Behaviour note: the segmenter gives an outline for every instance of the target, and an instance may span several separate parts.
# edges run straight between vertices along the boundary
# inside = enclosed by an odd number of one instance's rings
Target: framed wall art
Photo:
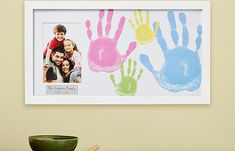
[[[29,104],[210,104],[210,1],[204,1],[88,1],[25,1],[25,103]]]

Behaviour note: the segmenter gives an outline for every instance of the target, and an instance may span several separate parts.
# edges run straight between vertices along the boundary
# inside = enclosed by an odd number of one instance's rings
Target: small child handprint
[[[178,46],[178,34],[176,28],[175,16],[173,11],[168,11],[168,19],[170,24],[171,30],[171,36],[173,41],[175,45],[175,48],[169,49],[165,40],[163,36],[160,28],[158,29],[157,36],[157,40],[161,48],[164,55],[165,61],[160,71],[156,71],[152,65],[150,61],[148,56],[143,54],[140,55],[140,59],[142,63],[153,75],[155,79],[159,84],[163,88],[167,90],[172,92],[176,92],[184,90],[193,91],[199,88],[201,83],[201,66],[200,59],[198,54],[198,50],[200,49],[202,38],[201,39],[202,31],[202,25],[198,25],[197,30],[198,36],[196,40],[196,52],[188,48],[189,36],[188,30],[186,24],[186,17],[183,12],[179,13],[179,18],[183,28],[182,33],[182,46]],[[155,22],[153,27],[156,27]]]
[[[106,36],[104,36],[102,31],[103,29],[102,24],[102,20],[104,16],[104,10],[100,10],[99,13],[99,19],[98,23],[97,28],[98,39],[94,40],[92,40],[92,33],[90,27],[90,20],[86,20],[87,33],[88,39],[89,37],[90,43],[88,53],[88,61],[89,67],[92,71],[97,72],[101,71],[106,72],[112,72],[120,68],[121,61],[122,62],[126,60],[126,59],[130,54],[136,47],[136,42],[134,41],[130,43],[125,55],[120,55],[118,50],[117,49],[117,43],[119,39],[123,29],[125,21],[125,17],[121,17],[120,22],[119,20],[118,28],[113,38],[108,37],[111,27],[111,22],[113,14],[113,10],[109,10],[108,12],[107,19],[107,23],[105,29]]]
[[[110,75],[110,78],[112,82],[114,87],[115,87],[115,90],[119,95],[124,96],[134,96],[137,90],[137,82],[140,78],[142,73],[143,73],[143,69],[140,69],[139,73],[136,80],[134,78],[136,71],[137,62],[135,60],[132,65],[132,59],[129,59],[128,62],[127,75],[124,75],[124,63],[121,63],[120,71],[121,75],[121,81],[117,84],[115,83],[115,79],[113,74]],[[131,72],[131,68],[133,68],[132,70]],[[130,66],[134,66],[132,67]]]
[[[137,43],[144,44],[149,43],[153,41],[155,37],[155,32],[157,31],[157,28],[155,28],[156,30],[154,31],[153,32],[149,25],[149,12],[147,9],[146,14],[146,24],[144,24],[143,20],[142,11],[140,10],[137,11],[134,11],[134,15],[137,27],[135,28],[134,24],[133,23],[130,18],[129,21],[129,22],[133,29],[134,29],[137,41],[139,42]],[[137,16],[139,16],[140,20],[139,21]]]

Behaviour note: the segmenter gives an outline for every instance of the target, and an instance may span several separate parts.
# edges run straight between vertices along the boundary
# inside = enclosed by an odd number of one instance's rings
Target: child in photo
[[[65,37],[66,31],[67,31],[65,26],[60,24],[59,24],[57,25],[53,28],[54,38],[50,41],[49,41],[45,50],[43,53],[43,58],[45,59],[44,63],[47,64],[48,64],[49,61],[51,56],[52,51],[56,48],[61,46],[61,44],[62,46],[65,39]]]
[[[71,73],[69,82],[72,83],[81,83],[81,53],[78,49],[76,45],[72,40],[68,39],[67,39],[65,40],[64,41],[64,48],[66,52],[65,57],[71,61],[73,63],[74,67],[73,70],[75,70]]]

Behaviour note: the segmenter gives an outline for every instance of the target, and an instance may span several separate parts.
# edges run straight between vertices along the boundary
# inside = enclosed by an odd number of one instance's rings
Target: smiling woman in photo
[[[64,59],[64,61],[62,63],[60,70],[60,72],[63,78],[64,83],[69,83],[70,75],[74,70],[74,68],[73,70],[74,66],[70,60],[66,59]]]

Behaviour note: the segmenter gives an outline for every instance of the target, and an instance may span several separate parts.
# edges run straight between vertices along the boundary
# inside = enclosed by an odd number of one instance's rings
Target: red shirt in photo
[[[53,52],[54,48],[56,48],[60,46],[64,44],[63,43],[65,39],[65,37],[62,41],[58,41],[55,37],[49,42],[48,42],[47,46],[43,53],[43,57],[45,58],[47,53],[48,48],[52,50]]]

